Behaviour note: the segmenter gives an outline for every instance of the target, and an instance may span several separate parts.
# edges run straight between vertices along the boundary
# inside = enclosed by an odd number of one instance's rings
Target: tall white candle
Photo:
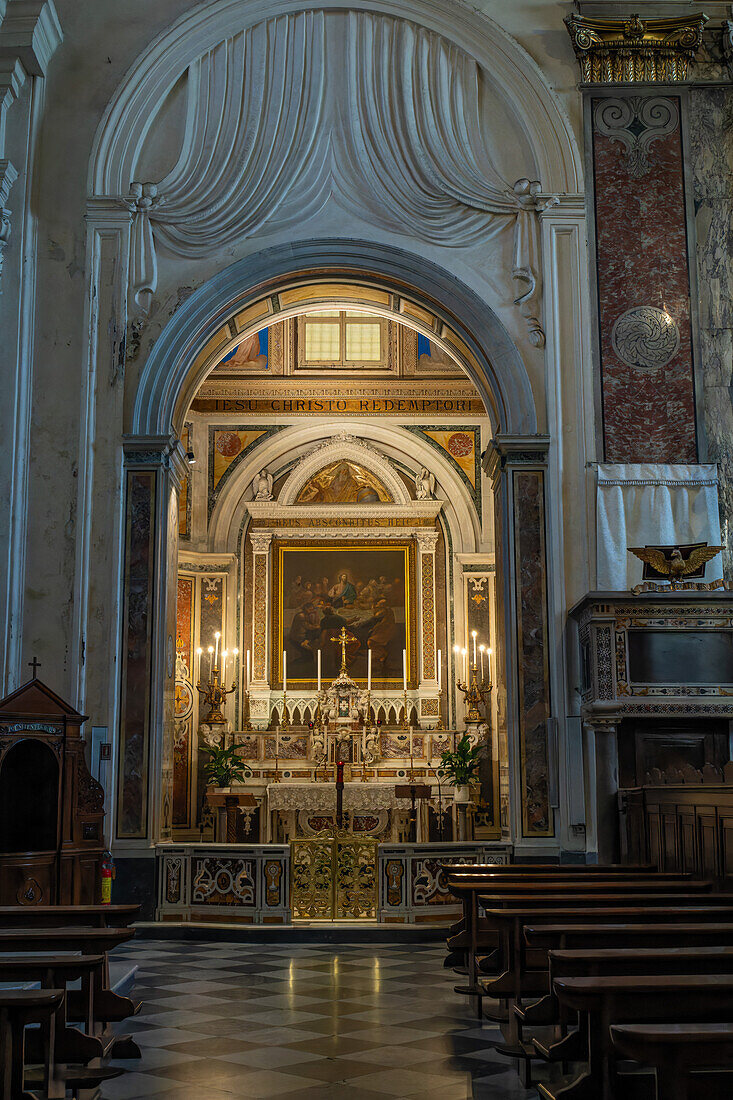
[[[321,690],[322,672],[322,652],[320,647],[317,652],[317,687],[319,694]]]
[[[213,657],[214,649],[213,645],[208,647],[209,661],[209,679],[211,679],[212,672],[213,666]]]
[[[467,673],[468,669],[468,663],[467,650],[465,647],[462,649],[463,663],[463,672],[464,684],[465,682],[467,685],[468,679]]]
[[[439,688],[441,688],[442,682],[442,651],[438,648],[437,657],[437,679]]]
[[[238,674],[238,659],[239,651],[236,647],[232,649],[233,659],[233,666],[234,664],[232,675],[233,681],[237,680]]]
[[[481,680],[483,684],[485,678],[484,675],[484,662],[485,648],[486,648],[483,644],[479,646],[481,657]]]
[[[490,684],[492,682],[491,663],[491,658],[492,650],[489,646],[487,649],[487,664],[488,678]]]
[[[367,687],[369,692],[371,691],[372,673],[372,652],[371,647],[368,648],[367,665]]]
[[[226,666],[228,651],[223,649],[222,654],[222,659],[221,680],[222,686],[225,682],[226,674]]]
[[[403,690],[406,691],[407,689],[407,662],[406,649],[403,648]]]
[[[477,662],[477,630],[471,631],[473,643],[473,665],[475,666]]]
[[[200,646],[196,651],[198,667],[198,679],[200,682],[201,676],[201,667],[202,655],[203,651]]]
[[[287,690],[287,666],[286,659],[287,655],[285,650],[283,650],[282,659],[282,672],[283,692],[285,693]]]
[[[251,671],[251,651],[248,649],[246,652],[246,675],[245,690],[249,690]]]
[[[221,638],[220,632],[216,632],[214,636],[215,636],[215,652],[214,661],[215,667],[218,667],[219,647],[220,636]]]

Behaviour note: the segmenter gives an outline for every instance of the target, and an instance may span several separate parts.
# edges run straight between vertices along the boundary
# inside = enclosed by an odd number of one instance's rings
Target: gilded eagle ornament
[[[682,578],[695,573],[722,550],[722,546],[701,545],[689,548],[687,556],[683,555],[682,549],[676,545],[668,554],[664,549],[656,546],[630,547],[628,550],[662,576],[668,578],[672,589],[680,587]]]

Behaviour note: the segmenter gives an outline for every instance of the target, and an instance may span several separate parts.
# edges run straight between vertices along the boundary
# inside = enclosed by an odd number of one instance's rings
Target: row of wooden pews
[[[134,936],[131,924],[140,911],[138,905],[90,905],[86,906],[0,907],[0,1100],[49,1100],[77,1096],[80,1090],[94,1089],[106,1080],[119,1076],[124,1070],[108,1065],[111,1059],[140,1057],[139,1046],[128,1036],[115,1037],[110,1026],[137,1013],[140,1006],[110,989],[108,953]]]
[[[544,1078],[536,1087],[543,1100],[629,1100],[633,1097],[681,1100],[704,1095],[709,1100],[733,1094],[733,894],[716,892],[713,883],[682,874],[659,873],[649,866],[445,865],[442,870],[451,893],[462,901],[463,917],[449,932],[446,964],[463,977],[455,992],[466,996],[479,1016],[500,1025],[505,1040],[497,1051],[515,1060],[525,1085],[531,1084],[534,1070]]]

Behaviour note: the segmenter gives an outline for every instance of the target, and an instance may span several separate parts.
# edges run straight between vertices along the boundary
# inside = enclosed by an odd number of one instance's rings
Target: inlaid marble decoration
[[[697,456],[684,175],[679,96],[596,97],[592,103],[597,261],[605,459],[612,462],[696,462]]]
[[[190,824],[190,763],[194,702],[193,668],[194,652],[193,640],[194,596],[195,579],[191,576],[179,575],[177,585],[177,662],[175,696],[175,718],[173,752],[172,824],[183,828]]]
[[[178,522],[178,532],[180,540],[189,541],[191,536],[192,493],[191,488],[192,475],[189,467],[182,480],[179,495]],[[181,436],[181,442],[184,449],[188,454],[192,449],[192,433],[193,425],[188,421],[184,426]]]
[[[523,831],[525,836],[546,836],[554,833],[548,790],[548,750],[547,721],[550,716],[548,653],[544,498],[544,474],[539,470],[515,470],[513,475],[515,530],[517,630],[519,689],[519,706]]]
[[[127,472],[126,495],[125,580],[122,691],[119,745],[117,838],[144,838],[147,830],[147,795],[149,744],[151,660],[152,656],[153,588],[155,560],[155,539],[154,518],[156,495],[156,475],[155,471],[133,470]]]
[[[719,489],[725,576],[730,576],[733,569],[733,406],[730,397],[733,380],[733,93],[729,87],[694,87],[690,93],[689,123],[697,248],[700,348],[704,374],[702,412],[708,451],[706,460],[718,463]]]

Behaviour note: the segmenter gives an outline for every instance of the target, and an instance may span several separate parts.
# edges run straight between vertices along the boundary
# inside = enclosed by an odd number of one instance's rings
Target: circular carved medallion
[[[174,704],[174,708],[175,718],[179,720],[187,718],[193,709],[193,703],[194,699],[192,686],[186,681],[180,680],[175,683]]]
[[[217,433],[216,440],[216,449],[223,457],[233,458],[242,450],[242,443],[240,437],[234,432],[226,431]]]
[[[472,436],[465,432],[455,432],[448,440],[447,446],[450,453],[455,457],[464,457],[470,454],[473,448],[473,441]]]
[[[680,337],[678,326],[672,317],[665,311],[652,306],[641,306],[632,308],[621,315],[616,321],[612,331],[612,345],[616,354],[623,363],[633,368],[646,371],[660,369],[670,362],[679,349]]]

